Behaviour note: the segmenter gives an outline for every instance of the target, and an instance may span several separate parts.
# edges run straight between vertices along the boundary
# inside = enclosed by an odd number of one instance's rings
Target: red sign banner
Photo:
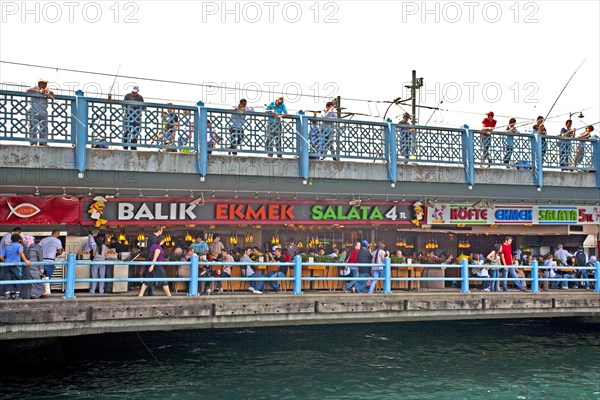
[[[79,198],[72,196],[0,196],[0,224],[8,224],[17,226],[22,225],[35,225],[74,224],[79,223],[81,214],[80,209],[80,202]]]

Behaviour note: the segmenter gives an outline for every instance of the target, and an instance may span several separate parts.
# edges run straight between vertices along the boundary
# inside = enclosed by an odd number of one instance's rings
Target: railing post
[[[534,181],[539,191],[543,186],[543,176],[542,172],[543,168],[542,143],[541,137],[536,132],[532,132],[532,148],[533,154],[532,154],[534,170]]]
[[[465,181],[471,190],[474,183],[474,137],[473,133],[469,128],[469,126],[465,124],[463,127],[462,138],[462,146],[463,164],[465,172]]]
[[[302,280],[301,282],[302,274],[302,260],[301,256],[297,255],[294,258],[294,277],[293,294],[302,294]]]
[[[298,111],[299,118],[297,121],[296,126],[298,134],[297,146],[298,162],[298,168],[300,177],[304,180],[308,180],[309,176],[309,156],[310,148],[309,144],[308,125],[308,119],[303,111]]]
[[[190,279],[188,292],[188,296],[198,296],[198,272],[199,274],[198,265],[198,254],[193,254],[190,258]]]
[[[532,276],[531,291],[533,293],[538,293],[539,291],[539,267],[537,259],[532,261],[531,278]]]
[[[75,92],[75,117],[71,127],[72,133],[74,134],[75,146],[75,166],[78,172],[78,177],[83,179],[86,168],[86,147],[88,136],[88,103],[84,96],[83,91],[79,90]]]
[[[194,146],[197,153],[197,163],[198,161],[197,169],[202,181],[204,180],[207,174],[208,154],[207,129],[207,111],[203,104],[205,103],[199,101],[197,104],[197,108],[194,112]]]
[[[67,257],[66,272],[65,294],[62,299],[74,299],[76,298],[74,294],[75,287],[76,257],[75,253],[69,253]]]
[[[600,292],[600,262],[598,261],[597,260],[594,264],[595,270],[595,286],[594,291],[596,292]]]
[[[388,179],[391,183],[392,187],[394,187],[396,183],[397,179],[397,161],[397,151],[396,128],[396,124],[394,124],[392,120],[388,118],[386,121],[384,140],[384,149],[385,157],[387,161],[387,167]]]
[[[384,271],[383,294],[387,294],[391,293],[391,260],[389,257],[385,257],[387,258],[384,258]]]
[[[469,270],[468,263],[467,259],[463,258],[461,262],[461,272],[462,276],[461,287],[461,293],[466,293],[470,292],[469,285]]]
[[[595,171],[596,181],[596,186],[599,190],[600,188],[600,139],[596,138],[595,137],[593,144],[593,163],[592,167],[593,167]]]

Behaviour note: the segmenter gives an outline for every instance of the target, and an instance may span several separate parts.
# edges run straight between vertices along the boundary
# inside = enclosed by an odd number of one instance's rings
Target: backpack
[[[578,250],[575,254],[576,266],[585,266],[587,263],[587,259],[586,255],[582,250]]]

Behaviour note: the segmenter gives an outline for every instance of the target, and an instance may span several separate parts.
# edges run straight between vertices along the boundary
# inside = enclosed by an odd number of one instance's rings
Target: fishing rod
[[[580,63],[580,64],[573,73],[561,91],[551,107],[546,116],[544,119],[544,121],[547,119],[550,113],[569,84],[582,65],[583,65],[587,58]]]
[[[113,81],[108,93],[108,98],[109,100],[112,99],[112,91],[119,73],[121,68],[121,64],[120,63],[117,72],[114,77]]]

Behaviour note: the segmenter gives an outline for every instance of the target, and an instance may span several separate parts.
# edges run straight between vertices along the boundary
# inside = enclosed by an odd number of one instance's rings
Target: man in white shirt
[[[570,253],[564,249],[562,244],[557,244],[557,249],[554,254],[554,257],[560,259],[562,264],[563,265],[567,265],[567,258],[572,256],[574,255]]]
[[[62,254],[63,250],[62,242],[58,238],[60,235],[60,231],[56,229],[52,231],[51,235],[41,240],[39,244],[42,249],[42,256],[44,261],[54,262],[57,256]],[[55,264],[47,264],[43,266],[43,272],[45,276],[51,279],[55,268]]]

